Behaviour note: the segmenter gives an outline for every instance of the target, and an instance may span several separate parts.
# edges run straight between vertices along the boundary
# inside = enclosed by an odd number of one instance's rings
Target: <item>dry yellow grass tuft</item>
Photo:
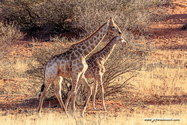
[[[165,67],[163,68],[156,68],[152,71],[140,71],[139,76],[135,78],[133,82],[132,83],[139,89],[137,90],[145,94],[150,94],[154,95],[155,94],[165,96],[183,95],[184,94],[187,92],[187,88],[186,81],[187,83],[186,74],[186,69],[176,68],[173,69]]]
[[[184,125],[186,124],[185,119],[186,121],[186,113],[178,114],[179,115],[174,114],[172,115],[166,114],[160,113],[162,114],[156,114],[148,115],[143,112],[141,113],[137,113],[127,114],[122,112],[120,115],[116,116],[112,115],[114,114],[106,115],[98,113],[97,113],[94,115],[89,115],[85,116],[85,118],[74,116],[76,117],[71,117],[71,116],[68,118],[64,115],[58,112],[52,111],[47,111],[47,113],[42,113],[42,117],[38,118],[38,116],[36,113],[30,114],[21,114],[13,115],[9,114],[5,116],[0,116],[1,124],[12,125],[76,125],[74,124],[81,125],[106,125],[104,124],[111,125],[119,125],[130,124],[135,125],[144,124],[151,125],[155,122],[155,124],[161,125],[176,124]],[[148,121],[143,120],[146,118],[151,118],[152,120],[155,118],[170,118],[175,119],[173,118],[177,118],[181,121]]]

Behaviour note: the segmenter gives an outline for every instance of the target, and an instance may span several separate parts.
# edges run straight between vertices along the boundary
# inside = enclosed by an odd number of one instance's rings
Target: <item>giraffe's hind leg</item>
[[[44,98],[50,85],[51,84],[43,84],[41,89],[40,100],[38,107],[38,112],[40,116],[41,111]]]
[[[68,98],[66,99],[65,108],[67,109],[68,108],[69,100],[71,97],[71,89],[68,93]],[[80,80],[77,85],[76,92],[78,90],[81,84]],[[72,85],[71,84],[71,86],[72,86]]]
[[[86,109],[86,107],[89,101],[91,94],[92,96],[92,92],[91,88],[88,83],[84,75],[82,75],[80,79],[80,81],[83,85],[84,83],[85,88],[86,86],[87,92],[87,96],[86,100],[84,104],[83,110],[82,110],[81,114],[82,118],[84,116],[84,112]]]
[[[67,115],[66,109],[62,100],[61,95],[61,85],[63,78],[60,76],[59,76],[55,79],[54,83],[55,87],[55,94],[61,106],[61,109],[62,107]]]
[[[66,99],[65,108],[67,109],[69,102],[70,97],[71,99],[71,89],[68,93],[68,98]],[[76,90],[77,92],[81,84],[81,82],[79,81],[76,88]]]
[[[54,81],[57,75],[57,69],[53,68],[57,65],[54,64],[52,68],[52,66],[49,68],[48,66],[45,70],[45,74],[43,75],[45,75],[44,79],[44,83],[41,88],[40,101],[38,107],[38,111],[39,115],[40,115],[42,107],[43,101],[48,89],[53,81]]]
[[[66,99],[65,106],[66,111],[69,103],[69,99],[71,98],[71,89],[68,93],[68,98]]]

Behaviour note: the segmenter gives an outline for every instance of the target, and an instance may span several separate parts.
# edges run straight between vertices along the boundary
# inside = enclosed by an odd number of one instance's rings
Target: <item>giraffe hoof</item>
[[[86,109],[86,107],[84,107],[81,113],[81,117],[84,117],[84,113]]]
[[[103,111],[106,111],[106,108],[103,108]]]
[[[82,118],[84,118],[84,112],[82,112],[81,115]]]
[[[66,114],[67,118],[69,118],[69,116],[70,115]]]
[[[71,110],[70,114],[73,118],[75,116],[75,112],[72,110]]]
[[[68,118],[69,118],[69,114],[68,116],[67,110],[65,110],[64,113],[67,117]]]
[[[41,112],[38,113],[38,118],[41,118]]]

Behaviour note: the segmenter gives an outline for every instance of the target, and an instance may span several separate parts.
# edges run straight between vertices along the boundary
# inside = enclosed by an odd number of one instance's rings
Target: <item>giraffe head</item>
[[[110,17],[110,19],[108,23],[109,27],[108,28],[108,33],[107,31],[108,35],[117,36],[122,36],[122,33],[118,26],[114,23],[114,21],[112,17]]]

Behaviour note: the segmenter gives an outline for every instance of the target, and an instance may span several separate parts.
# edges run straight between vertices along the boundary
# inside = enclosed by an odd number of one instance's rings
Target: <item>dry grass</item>
[[[150,93],[154,95],[154,94],[163,95],[182,95],[187,92],[187,88],[186,81],[187,83],[186,74],[186,69],[179,69],[181,68],[172,69],[165,67],[167,68],[157,68],[151,72],[141,71],[142,73],[138,74],[141,75],[132,83],[135,85],[139,88],[140,91],[143,91],[150,94]]]
[[[11,78],[18,78],[26,76],[24,75],[27,70],[29,70],[29,68],[30,68],[28,64],[31,63],[34,65],[36,65],[34,61],[35,60],[22,60],[22,58],[18,58],[14,60],[10,59],[1,60],[0,63],[0,68],[1,66],[0,70],[1,78],[6,78],[4,79],[8,78],[6,79]]]
[[[180,66],[176,66],[175,68],[169,67],[165,64],[166,65],[156,65],[150,68],[150,61],[146,60],[144,65],[138,73],[136,77],[132,78],[129,82],[133,85],[135,89],[129,91],[133,92],[125,95],[122,95],[113,93],[112,97],[116,97],[122,101],[124,105],[123,109],[114,112],[111,108],[107,107],[108,113],[98,112],[91,113],[93,112],[87,110],[85,118],[80,118],[79,113],[74,117],[67,118],[63,113],[50,108],[49,109],[45,108],[43,109],[42,118],[38,118],[37,114],[34,109],[29,110],[25,109],[28,113],[11,113],[11,112],[5,115],[2,113],[0,119],[4,124],[20,124],[20,125],[24,124],[29,125],[34,124],[38,125],[43,124],[49,125],[47,124],[63,124],[92,124],[96,125],[105,124],[132,124],[136,125],[141,124],[154,124],[150,121],[144,121],[144,118],[179,118],[181,121],[158,121],[155,123],[160,125],[173,124],[178,124],[182,125],[186,123],[185,120],[187,112],[186,108],[186,100],[185,93],[187,93],[186,78],[186,73],[185,69]],[[22,64],[27,69],[27,62],[18,61],[13,65],[17,72],[24,72],[24,67],[23,69],[19,68]],[[118,77],[114,83],[126,79],[132,75],[130,72],[125,74],[125,76]],[[24,84],[25,92],[29,90],[31,86],[28,84]],[[35,91],[35,93],[39,93],[39,90]],[[106,100],[110,100],[112,98],[106,98]],[[15,83],[19,86],[21,85]],[[40,82],[36,84],[41,84]]]
[[[20,31],[14,24],[10,25],[6,24],[5,26],[1,21],[0,24],[0,39],[1,39],[0,43],[1,47],[3,44],[11,44],[12,42],[16,42],[18,40],[23,38],[23,33],[21,32]]]
[[[93,115],[88,115],[83,118],[79,117],[80,116],[71,117],[71,115],[68,119],[64,114],[54,111],[47,111],[46,113],[42,113],[42,117],[40,118],[37,117],[39,116],[35,113],[31,113],[23,114],[22,113],[14,115],[8,114],[4,116],[1,116],[0,119],[2,124],[11,125],[37,125],[44,125],[42,124],[49,125],[96,125],[105,125],[103,124],[112,125],[117,125],[130,124],[134,125],[145,124],[149,125],[156,124],[161,125],[176,124],[185,125],[186,117],[186,111],[185,113],[181,113],[177,115],[175,114],[159,113],[151,114],[153,115],[147,114],[145,114],[144,111],[139,113],[133,112],[135,113],[127,114],[121,111],[120,115],[116,116],[112,114],[108,114],[99,113],[99,112]],[[156,121],[152,122],[150,121],[144,121],[144,118],[178,118],[181,120],[179,121]],[[167,109],[172,108],[172,106]]]

